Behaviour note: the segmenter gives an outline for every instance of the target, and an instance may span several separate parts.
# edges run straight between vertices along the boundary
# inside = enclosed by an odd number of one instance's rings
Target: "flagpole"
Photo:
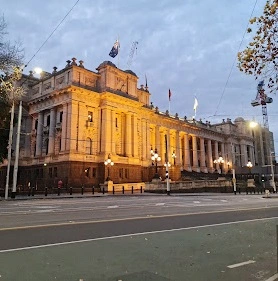
[[[169,100],[169,116],[170,114],[170,98]]]
[[[118,67],[119,69],[120,55],[120,47],[119,38],[119,34],[118,36],[118,40],[117,38],[118,44]]]

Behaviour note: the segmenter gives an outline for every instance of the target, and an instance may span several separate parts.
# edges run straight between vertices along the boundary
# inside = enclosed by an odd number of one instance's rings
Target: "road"
[[[109,196],[98,198],[85,198],[5,201],[0,202],[1,209],[0,230],[0,280],[126,280],[265,280],[272,281],[277,279],[277,249],[278,199],[267,199],[259,195],[208,195],[149,196]]]

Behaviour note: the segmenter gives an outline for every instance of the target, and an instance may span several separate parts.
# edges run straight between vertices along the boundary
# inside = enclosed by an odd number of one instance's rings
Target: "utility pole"
[[[21,127],[22,109],[22,101],[20,101],[19,106],[18,121],[17,132],[16,141],[15,158],[13,176],[13,186],[12,191],[11,198],[15,198],[16,192],[17,183],[18,167],[19,154],[20,136]]]
[[[13,137],[13,131],[14,113],[14,100],[12,101],[11,114],[10,126],[9,135],[8,152],[8,157],[7,174],[6,178],[5,195],[5,200],[9,199],[8,198],[9,179],[10,172],[11,160],[12,143]]]

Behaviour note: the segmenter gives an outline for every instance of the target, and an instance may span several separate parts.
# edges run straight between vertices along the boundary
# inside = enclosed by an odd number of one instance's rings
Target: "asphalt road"
[[[199,195],[195,196],[133,196],[90,198],[32,200],[0,202],[1,213],[0,222],[0,280],[112,280],[207,280],[257,280],[272,281],[277,279],[277,247],[278,199],[265,199],[258,195]]]

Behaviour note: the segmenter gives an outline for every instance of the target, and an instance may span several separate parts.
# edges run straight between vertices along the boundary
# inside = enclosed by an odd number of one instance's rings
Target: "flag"
[[[109,56],[113,57],[113,58],[117,56],[119,51],[119,46],[120,48],[119,42],[117,39],[113,46],[109,54]]]
[[[171,95],[171,90],[169,88],[169,101],[171,101],[171,97],[172,93]]]
[[[197,105],[198,107],[198,101],[196,97],[195,98],[194,103],[194,107],[193,108],[195,112],[196,115]]]

